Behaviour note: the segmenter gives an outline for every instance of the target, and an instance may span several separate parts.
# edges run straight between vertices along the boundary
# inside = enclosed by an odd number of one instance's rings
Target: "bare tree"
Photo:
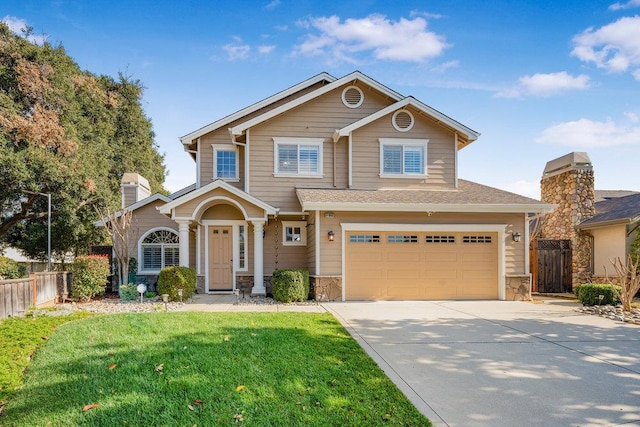
[[[631,303],[634,297],[640,290],[640,272],[639,268],[640,264],[640,258],[633,259],[633,258],[630,254],[625,265],[620,258],[610,259],[613,266],[619,279],[621,291],[618,291],[615,285],[615,280],[609,278],[605,267],[605,274],[607,282],[612,286],[614,293],[616,293],[622,304],[624,311],[631,312]]]
[[[131,237],[133,212],[126,209],[116,212],[111,212],[109,208],[106,209],[106,214],[102,214],[100,210],[96,208],[106,231],[111,238],[113,247],[118,264],[118,285],[126,284],[128,280],[130,253],[129,244]]]

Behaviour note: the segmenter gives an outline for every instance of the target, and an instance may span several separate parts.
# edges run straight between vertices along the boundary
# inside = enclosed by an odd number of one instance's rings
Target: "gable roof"
[[[358,80],[372,87],[396,101],[403,99],[404,97],[398,93],[381,84],[375,80],[358,71],[355,71],[347,75],[311,92],[258,116],[232,127],[230,131],[232,135],[237,136],[241,135],[248,129],[307,102],[350,82]]]
[[[479,133],[440,112],[437,110],[423,103],[411,96],[407,97],[376,112],[362,119],[334,132],[333,139],[335,143],[340,137],[347,136],[353,131],[373,122],[378,119],[410,105],[449,127],[462,134],[469,143],[475,141],[480,135]]]
[[[217,129],[256,111],[281,100],[295,93],[308,87],[323,81],[332,82],[337,79],[326,72],[321,73],[282,91],[216,121],[179,138],[184,146],[191,144],[193,140],[205,134]]]
[[[319,189],[297,188],[296,193],[304,211],[316,210],[381,211],[430,212],[474,212],[527,213],[549,212],[554,209],[555,205],[545,204],[537,200],[473,182],[460,179],[458,189],[446,190],[419,190],[413,189],[401,190],[397,189],[387,190]]]
[[[276,214],[278,210],[272,206],[253,196],[229,184],[223,180],[218,179],[183,196],[169,202],[159,208],[160,213],[165,214],[171,214],[171,210],[181,205],[208,193],[214,189],[221,188],[238,197],[264,210],[268,214]]]
[[[588,229],[611,225],[632,223],[640,221],[640,194],[634,194],[628,196],[609,199],[595,203],[596,213],[593,217],[586,220],[578,225],[577,229]]]
[[[598,202],[610,199],[615,198],[623,197],[636,194],[640,194],[640,193],[636,191],[624,190],[595,190],[595,202]]]

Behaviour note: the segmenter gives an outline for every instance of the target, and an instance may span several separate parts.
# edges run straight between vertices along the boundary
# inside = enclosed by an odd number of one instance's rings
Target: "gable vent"
[[[362,104],[364,99],[364,95],[361,89],[356,86],[349,86],[343,90],[342,95],[342,101],[344,105],[350,108],[357,108]]]
[[[409,111],[405,110],[400,110],[393,114],[392,121],[393,125],[395,129],[402,132],[406,132],[412,128],[414,124],[414,120],[413,116]]]

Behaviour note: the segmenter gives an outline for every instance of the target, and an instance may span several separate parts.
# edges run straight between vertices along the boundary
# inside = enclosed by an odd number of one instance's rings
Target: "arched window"
[[[160,229],[149,233],[144,237],[140,244],[140,253],[141,259],[140,266],[142,272],[158,271],[168,266],[179,265],[179,237],[174,231],[167,229]]]

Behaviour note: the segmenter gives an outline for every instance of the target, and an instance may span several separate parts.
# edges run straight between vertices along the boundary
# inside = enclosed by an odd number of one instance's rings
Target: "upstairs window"
[[[140,272],[157,272],[168,266],[179,265],[179,239],[177,233],[168,229],[162,229],[148,233],[143,239],[140,244],[140,255],[141,259],[140,268]]]
[[[216,145],[212,145],[213,151],[213,159],[214,163],[213,168],[214,170],[213,179],[235,180],[239,180],[238,171],[238,158],[236,146],[228,144],[222,144]]]
[[[274,176],[318,177],[322,177],[322,157],[323,139],[319,138],[274,138]]]
[[[410,178],[423,177],[427,177],[427,170],[426,166],[427,156],[427,146],[428,140],[406,139],[380,139],[380,177],[406,177]]]

